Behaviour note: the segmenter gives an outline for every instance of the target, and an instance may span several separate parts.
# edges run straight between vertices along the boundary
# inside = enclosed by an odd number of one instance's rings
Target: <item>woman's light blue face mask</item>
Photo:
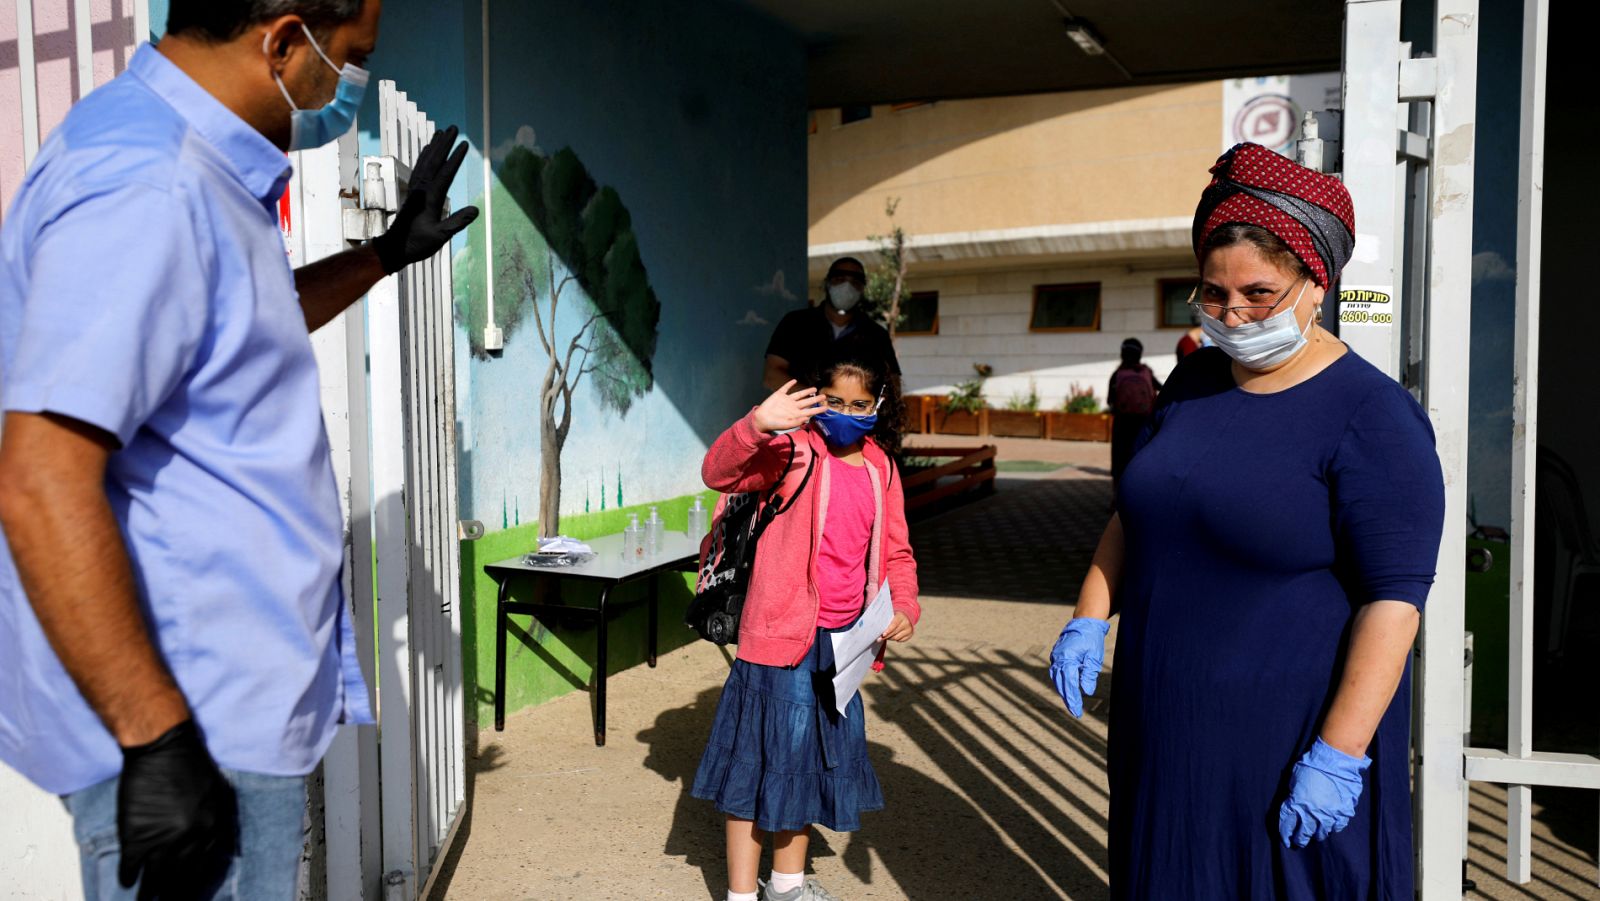
[[[292,111],[291,122],[291,134],[288,150],[293,151],[315,148],[332,142],[351,129],[360,106],[370,77],[368,71],[349,62],[341,69],[334,65],[306,26],[302,22],[301,27],[313,49],[324,62],[340,76],[334,99],[318,110],[300,109],[290,95],[280,76],[274,70],[273,77]],[[271,36],[270,31],[263,39],[263,52],[268,54]]]

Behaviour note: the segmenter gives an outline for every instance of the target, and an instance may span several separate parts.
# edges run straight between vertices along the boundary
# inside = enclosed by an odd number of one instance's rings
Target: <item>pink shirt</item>
[[[821,628],[836,628],[850,624],[861,612],[864,606],[867,577],[867,560],[876,505],[871,481],[865,466],[853,466],[828,455],[825,459],[830,469],[831,493],[817,556],[816,587],[820,601],[817,622]]]

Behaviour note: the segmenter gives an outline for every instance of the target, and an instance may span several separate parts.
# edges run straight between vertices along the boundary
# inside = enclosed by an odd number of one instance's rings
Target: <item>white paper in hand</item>
[[[886,582],[880,591],[854,625],[848,630],[831,634],[835,663],[835,675],[832,681],[837,711],[844,716],[846,706],[858,691],[884,643],[879,637],[892,621],[894,612],[889,588]]]

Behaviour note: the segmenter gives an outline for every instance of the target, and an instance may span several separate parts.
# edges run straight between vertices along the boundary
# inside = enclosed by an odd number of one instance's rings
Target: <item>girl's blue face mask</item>
[[[363,68],[347,63],[342,70],[333,64],[309,30],[301,24],[309,43],[321,59],[340,76],[334,99],[319,109],[300,109],[289,94],[281,78],[274,71],[273,76],[292,111],[289,151],[311,149],[332,142],[350,130],[361,105],[369,79],[369,73]],[[264,35],[263,52],[268,52],[271,34]]]
[[[847,447],[863,440],[870,434],[877,422],[876,412],[863,416],[856,416],[832,410],[826,410],[813,417],[812,421],[822,433],[826,442],[832,447]]]
[[[812,422],[815,423],[829,445],[835,447],[847,447],[862,441],[871,433],[877,422],[877,412],[883,401],[881,394],[869,413],[858,415],[830,408],[813,417]]]

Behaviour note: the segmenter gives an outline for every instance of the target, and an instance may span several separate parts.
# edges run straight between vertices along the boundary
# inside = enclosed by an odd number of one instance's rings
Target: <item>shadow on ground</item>
[[[1043,699],[1039,667],[1009,653],[977,663],[966,656],[901,654],[867,694],[873,718],[868,732],[898,726],[935,768],[902,760],[888,744],[869,740],[869,754],[884,791],[887,810],[866,815],[860,832],[847,835],[814,830],[812,861],[841,854],[844,867],[864,884],[882,883],[887,875],[908,898],[1058,897],[1058,886],[1071,887],[1070,898],[1101,898],[1107,891],[1102,877],[1080,859],[1086,854],[1104,869],[1104,789],[1084,791],[1098,776],[1082,770],[1084,757],[1100,768],[1104,763],[1103,721],[1087,726],[1070,723]],[[688,793],[714,715],[720,687],[702,690],[691,705],[664,711],[637,739],[650,748],[644,765],[681,787],[663,852],[701,871],[709,897],[720,897],[727,885],[720,812]],[[1060,808],[1060,797],[1074,798],[1075,811]],[[968,694],[983,698],[970,710]]]

